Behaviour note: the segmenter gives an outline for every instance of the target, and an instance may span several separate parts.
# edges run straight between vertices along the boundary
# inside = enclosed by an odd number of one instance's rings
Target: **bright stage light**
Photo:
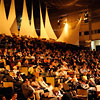
[[[69,31],[68,30],[68,23],[65,23],[65,32]]]

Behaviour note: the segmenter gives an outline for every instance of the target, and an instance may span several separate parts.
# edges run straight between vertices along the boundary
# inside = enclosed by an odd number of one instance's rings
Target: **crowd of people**
[[[12,36],[7,36],[3,34],[4,35],[0,35],[0,85],[4,82],[13,82],[14,84],[14,89],[11,96],[12,98],[11,100],[22,100],[26,99],[29,100],[34,100],[35,97],[36,99],[37,100],[42,100],[45,98],[47,98],[51,100],[81,100],[80,96],[77,96],[77,89],[84,89],[88,90],[88,94],[93,93],[91,100],[93,99],[97,100],[96,93],[96,86],[100,84],[100,52],[95,51],[91,51],[84,48],[84,49],[81,48],[76,46],[64,43],[59,43],[54,41],[50,41],[32,38],[30,37],[19,37],[14,35],[11,37]],[[55,81],[55,85],[54,86],[51,84],[46,82],[45,77],[48,77],[46,76],[53,77],[54,77],[55,80],[59,78],[62,79],[62,82]],[[22,72],[19,70],[23,67],[27,67],[28,71],[28,75],[26,75]],[[63,84],[68,84],[69,88],[69,90],[65,90],[63,86]],[[23,97],[24,99],[17,93],[22,90]],[[6,95],[2,95],[2,100],[7,100]],[[34,74],[37,73],[40,75],[38,77]],[[9,73],[12,72],[12,74]]]

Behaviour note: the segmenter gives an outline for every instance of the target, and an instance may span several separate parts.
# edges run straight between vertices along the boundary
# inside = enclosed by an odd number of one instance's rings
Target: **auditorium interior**
[[[0,0],[0,100],[100,100],[100,0]]]

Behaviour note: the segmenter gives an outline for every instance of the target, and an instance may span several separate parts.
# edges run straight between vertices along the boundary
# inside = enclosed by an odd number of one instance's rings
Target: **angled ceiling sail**
[[[9,26],[6,16],[6,14],[4,4],[4,0],[1,0],[0,9],[0,34],[5,33],[3,34],[10,35],[11,35],[10,30],[8,26]]]
[[[30,28],[31,26],[30,32],[30,36],[34,38],[38,38],[38,36],[36,32],[34,22],[33,10],[33,6],[32,4],[32,8],[31,17],[31,24]]]
[[[11,33],[15,33],[13,34],[18,35],[18,31],[16,17],[10,29]]]
[[[47,35],[48,33],[49,38],[54,39],[56,40],[57,38],[54,32],[50,23],[50,21],[47,8],[46,6],[46,13],[45,24],[45,28]]]
[[[44,38],[49,39],[49,38],[44,27],[42,15],[41,6],[40,8],[40,38]]]
[[[15,2],[14,1],[16,0],[11,0],[11,4],[9,14],[8,18],[9,28],[11,28],[11,27],[14,22],[16,18],[15,7]]]
[[[81,17],[80,20],[75,22],[73,22],[66,24],[65,25],[64,29],[61,35],[57,41],[61,42],[65,42],[69,44],[78,45],[79,45],[79,30],[81,21]]]
[[[30,28],[29,20],[28,15],[26,4],[26,0],[24,0],[23,7],[22,19],[21,24],[19,36],[26,36],[24,35],[29,36]]]

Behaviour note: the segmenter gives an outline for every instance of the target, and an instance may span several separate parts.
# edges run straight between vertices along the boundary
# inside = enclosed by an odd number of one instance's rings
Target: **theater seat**
[[[68,84],[66,83],[64,83],[63,86],[64,90],[66,91],[70,89]]]
[[[26,77],[28,74],[28,67],[21,67],[19,70],[20,72],[25,73]]]
[[[13,90],[13,82],[3,82],[3,87],[12,87]]]
[[[97,97],[100,98],[100,85],[97,85],[96,88]]]
[[[51,83],[52,86],[55,86],[55,81],[54,77],[46,77],[46,83]]]
[[[51,97],[53,98],[41,98],[41,100],[57,100],[59,99],[55,98]]]
[[[86,89],[77,89],[77,95],[79,95],[79,97],[83,100],[88,100],[88,90]]]
[[[34,72],[34,75],[37,77],[39,77],[39,73],[38,72]]]

